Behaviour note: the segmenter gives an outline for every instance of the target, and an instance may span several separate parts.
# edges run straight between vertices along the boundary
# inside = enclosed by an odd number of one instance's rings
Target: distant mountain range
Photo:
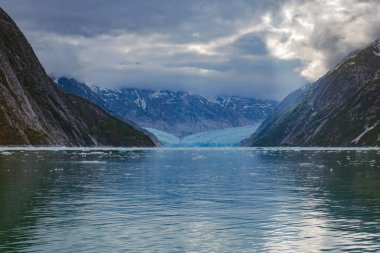
[[[380,146],[380,41],[377,40],[365,48],[351,54],[319,80],[292,93],[280,103],[278,107],[271,116],[267,118],[257,131],[248,139],[243,142],[244,145],[253,146]]]
[[[11,18],[0,7],[0,134],[0,145],[53,145],[76,146],[154,146],[153,141],[143,132],[110,115],[105,111],[97,106],[77,96],[65,93],[55,85],[45,72],[25,37]]]
[[[98,105],[113,114],[124,120],[131,121],[144,128],[152,128],[173,134],[179,137],[201,132],[235,127],[239,127],[261,123],[272,111],[277,106],[278,102],[270,100],[263,100],[233,96],[229,97],[225,96],[220,96],[214,99],[207,99],[201,96],[179,91],[168,91],[164,90],[154,91],[150,90],[129,88],[113,89],[102,89],[98,87],[91,88],[86,85],[71,78],[62,77],[55,80],[64,91],[77,95],[90,101]]]

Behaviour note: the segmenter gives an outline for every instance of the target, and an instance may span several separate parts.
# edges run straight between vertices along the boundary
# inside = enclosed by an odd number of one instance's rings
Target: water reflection
[[[88,252],[167,251],[221,252],[284,251],[303,252],[320,250],[369,251],[380,250],[379,226],[380,222],[380,151],[245,150],[173,150],[101,151],[16,151],[12,154],[0,154],[0,251]]]
[[[278,227],[270,233],[281,234],[287,234],[291,240],[297,238],[297,244],[288,241],[284,242],[281,236],[277,237],[267,242],[267,247],[275,251],[279,249],[287,251],[303,251],[307,249],[312,251],[316,249],[330,251],[342,250],[358,252],[379,250],[380,193],[379,184],[379,154],[375,152],[357,152],[353,151],[341,152],[330,152],[302,152],[281,154],[277,152],[275,160],[267,156],[263,157],[268,163],[283,164],[283,169],[279,172],[280,178],[287,178],[285,182],[292,182],[292,188],[304,193],[304,201],[297,212],[283,215],[279,219],[280,224],[286,220],[290,222],[284,227]],[[295,184],[300,188],[294,188]]]

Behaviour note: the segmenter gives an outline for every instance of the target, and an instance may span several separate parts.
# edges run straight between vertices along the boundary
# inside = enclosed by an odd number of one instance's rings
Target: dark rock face
[[[379,86],[380,68],[380,42],[376,41],[369,46],[347,57],[332,70],[308,88],[303,98],[297,100],[288,108],[268,118],[253,136],[244,142],[244,145],[255,146],[380,146],[380,90]],[[280,109],[283,104],[289,97],[280,104]]]
[[[153,128],[174,134],[180,137],[198,132],[222,129],[224,128],[244,126],[254,124],[263,121],[270,114],[277,104],[277,101],[255,99],[238,97],[221,97],[211,100],[205,98],[197,95],[184,92],[164,91],[166,90],[156,91],[130,88],[116,89],[102,89],[95,87],[92,90],[84,84],[68,78],[59,78],[57,81],[60,87],[67,92],[78,95],[97,104],[111,113],[125,120],[134,122],[140,126],[145,127]]]
[[[24,36],[10,17],[0,8],[0,133],[0,145],[55,145],[78,146],[152,146],[153,142],[144,134],[138,131],[129,125],[109,115],[97,106],[86,101],[76,96],[65,94],[48,77],[29,44]]]

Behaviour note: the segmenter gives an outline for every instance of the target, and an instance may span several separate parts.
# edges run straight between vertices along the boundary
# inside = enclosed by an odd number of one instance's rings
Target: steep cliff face
[[[79,146],[109,145],[126,146],[152,146],[153,142],[144,134],[136,130],[129,125],[109,115],[97,106],[86,101],[76,96],[65,94],[50,80],[26,39],[11,18],[0,7],[0,131],[0,145],[56,145]]]
[[[254,146],[366,146],[380,145],[380,96],[379,81],[380,59],[380,41],[376,41],[369,46],[347,57],[338,65],[319,80],[310,86],[304,97],[296,102],[290,109],[277,114],[272,115],[252,137],[244,142],[245,145]]]

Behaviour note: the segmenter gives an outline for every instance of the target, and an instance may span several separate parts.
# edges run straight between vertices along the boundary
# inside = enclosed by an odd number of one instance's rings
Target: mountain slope
[[[125,120],[129,120],[143,127],[156,129],[182,137],[194,133],[206,131],[218,130],[226,128],[253,125],[263,121],[272,110],[277,105],[277,101],[265,100],[261,100],[238,97],[221,97],[211,100],[205,98],[197,95],[184,92],[164,91],[156,91],[130,88],[116,89],[102,89],[95,87],[90,96],[88,92],[83,93],[83,84],[78,82],[77,83],[78,88],[72,89],[74,79],[58,78],[58,85],[67,92],[76,94],[96,103],[101,106],[103,105],[97,102],[100,97],[108,111]]]
[[[253,139],[259,136],[265,136],[266,145],[272,145],[278,137],[275,135],[280,131],[270,132],[273,130],[273,126],[279,125],[285,116],[300,103],[304,99],[308,92],[312,88],[312,84],[307,84],[289,94],[286,98],[284,98],[263,123],[259,127],[252,135],[251,137],[242,141],[241,144],[243,146],[250,146]]]
[[[264,122],[262,127],[250,139],[245,141],[245,145],[256,146],[274,146],[279,145],[302,146],[373,146],[380,145],[380,91],[379,87],[380,63],[380,43],[378,39],[366,48],[356,52],[345,59],[323,77],[312,85],[303,99],[297,103],[291,109],[275,115]]]
[[[56,145],[79,146],[109,145],[128,146],[152,146],[153,142],[144,134],[114,117],[112,117],[99,107],[73,95],[65,94],[50,80],[26,39],[11,18],[0,7],[0,131],[0,145]]]

